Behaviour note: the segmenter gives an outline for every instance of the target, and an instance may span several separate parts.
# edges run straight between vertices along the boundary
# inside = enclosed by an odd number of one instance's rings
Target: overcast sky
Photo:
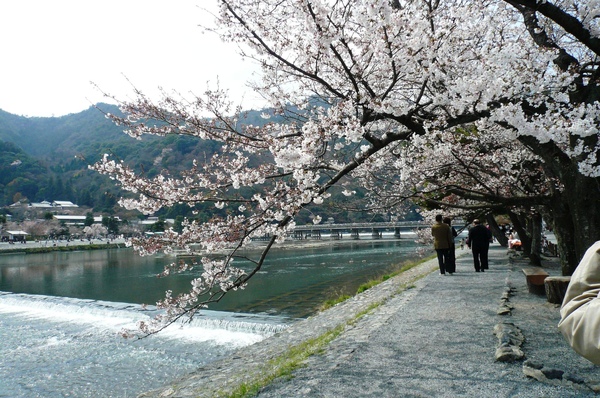
[[[60,116],[81,111],[98,102],[108,102],[90,82],[97,84],[102,90],[123,99],[131,98],[132,90],[126,78],[143,91],[156,94],[158,86],[168,90],[175,89],[185,94],[189,92],[202,93],[208,81],[228,88],[236,99],[244,97],[248,108],[256,104],[256,98],[245,84],[252,76],[252,71],[258,69],[249,61],[243,61],[237,56],[235,47],[221,43],[214,34],[204,33],[198,25],[212,24],[214,18],[206,11],[206,7],[214,9],[215,0],[178,0],[174,1],[144,0],[107,0],[97,1],[75,0],[1,0],[0,4],[2,48],[0,66],[0,109],[14,114],[28,116]]]

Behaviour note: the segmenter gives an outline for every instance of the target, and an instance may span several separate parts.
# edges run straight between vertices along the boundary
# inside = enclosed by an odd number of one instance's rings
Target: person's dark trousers
[[[482,270],[487,270],[489,269],[488,256],[488,248],[485,248],[487,249],[481,251],[480,255],[481,267]]]
[[[488,263],[488,249],[477,249],[473,248],[472,253],[473,253],[474,265],[476,272],[480,272],[480,270],[484,270],[489,268]]]
[[[455,248],[454,246],[449,249],[448,254],[447,260],[445,263],[445,268],[446,272],[453,274],[456,270],[456,261],[455,252]]]
[[[446,270],[446,269],[445,265],[448,260],[449,254],[449,249],[436,249],[436,250],[440,272],[441,274],[445,274]]]

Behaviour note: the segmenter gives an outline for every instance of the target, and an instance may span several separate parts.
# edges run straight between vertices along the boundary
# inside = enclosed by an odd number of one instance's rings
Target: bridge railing
[[[296,225],[294,230],[298,231],[303,230],[312,230],[349,229],[347,230],[365,228],[395,228],[399,227],[406,228],[419,228],[430,227],[430,223],[410,221],[403,221],[399,222],[390,222],[368,223],[329,223],[310,225]]]

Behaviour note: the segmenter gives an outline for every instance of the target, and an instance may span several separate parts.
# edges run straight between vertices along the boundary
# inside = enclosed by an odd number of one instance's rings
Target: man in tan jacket
[[[434,248],[437,254],[439,267],[441,276],[446,274],[446,264],[449,260],[450,249],[453,243],[453,239],[451,227],[447,224],[443,223],[443,217],[441,214],[436,216],[436,221],[432,228],[432,235],[434,238]],[[452,271],[447,273],[452,275]]]
[[[561,317],[558,327],[573,349],[582,356],[594,363],[600,365],[600,300],[598,296],[600,292],[600,241],[598,241],[588,249],[572,276],[560,311]]]

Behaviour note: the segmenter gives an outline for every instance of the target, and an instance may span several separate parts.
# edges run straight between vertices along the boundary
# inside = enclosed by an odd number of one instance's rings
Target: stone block
[[[570,281],[570,276],[548,276],[544,281],[545,292],[548,302],[556,304],[562,304]]]

